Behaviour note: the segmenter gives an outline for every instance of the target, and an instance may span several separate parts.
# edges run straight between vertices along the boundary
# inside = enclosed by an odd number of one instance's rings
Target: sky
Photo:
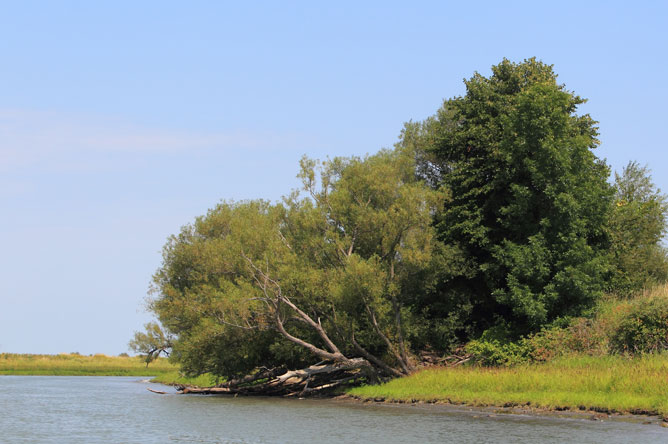
[[[404,122],[432,116],[445,99],[465,94],[463,80],[478,72],[486,76],[504,57],[517,62],[533,56],[553,66],[566,88],[590,100],[579,109],[599,121],[601,145],[595,152],[618,171],[632,159],[651,168],[656,185],[668,191],[667,117],[668,89],[668,3],[660,1],[454,2],[294,2],[152,1],[0,1],[0,353],[124,353],[132,334],[153,318],[144,308],[152,275],[161,264],[161,250],[168,237],[221,200],[278,199],[299,185],[296,176],[301,155],[317,158],[361,155],[394,145]]]

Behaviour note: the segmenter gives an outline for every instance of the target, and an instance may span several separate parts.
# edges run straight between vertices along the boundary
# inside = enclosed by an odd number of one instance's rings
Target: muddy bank
[[[592,410],[584,408],[580,409],[535,407],[530,405],[513,405],[507,404],[503,406],[458,404],[439,400],[429,401],[413,400],[409,401],[380,398],[364,398],[346,394],[331,397],[334,402],[351,403],[362,405],[387,406],[407,406],[424,409],[440,409],[444,411],[469,415],[475,418],[482,417],[494,417],[504,415],[521,415],[599,421],[619,421],[639,424],[654,425],[668,428],[668,420],[655,412],[640,411],[636,412],[618,412],[601,409]]]

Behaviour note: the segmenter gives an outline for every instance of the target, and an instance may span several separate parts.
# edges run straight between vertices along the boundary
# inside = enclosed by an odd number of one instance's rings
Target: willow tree
[[[610,223],[610,230],[612,243],[611,254],[614,267],[610,286],[611,290],[619,294],[626,295],[668,280],[668,252],[662,242],[666,233],[666,224],[668,217],[668,197],[654,185],[648,167],[642,167],[636,162],[629,162],[620,174],[615,172],[615,202]]]
[[[398,149],[363,158],[338,158],[321,163],[304,158],[301,163],[302,193],[296,192],[275,205],[262,201],[222,203],[169,239],[164,249],[164,261],[154,278],[154,296],[151,306],[164,327],[175,336],[174,355],[190,373],[211,372],[231,379],[257,370],[306,366],[320,360],[324,365],[300,374],[298,387],[315,386],[314,375],[323,373],[322,367],[358,372],[367,376],[408,374],[416,367],[408,338],[416,320],[409,303],[432,278],[435,265],[433,214],[441,196],[416,179],[413,157]],[[332,386],[331,380],[321,380],[321,386]],[[340,383],[355,374],[336,379]]]

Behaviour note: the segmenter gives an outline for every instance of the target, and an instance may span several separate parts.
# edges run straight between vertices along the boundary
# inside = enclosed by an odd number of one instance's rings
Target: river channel
[[[492,414],[461,409],[440,408],[436,406],[366,405],[330,400],[311,400],[183,395],[174,394],[173,388],[143,382],[139,377],[74,377],[0,376],[0,442],[9,444],[28,443],[88,444],[95,443],[222,443],[383,443],[515,443],[519,442],[622,443],[649,443],[668,442],[668,430],[659,426],[620,421],[593,421],[581,418],[571,419],[525,415]],[[168,395],[159,395],[146,391],[147,387],[165,390]]]

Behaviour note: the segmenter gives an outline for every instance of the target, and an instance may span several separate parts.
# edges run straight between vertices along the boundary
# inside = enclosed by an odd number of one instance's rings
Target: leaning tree
[[[169,239],[164,249],[164,261],[154,278],[154,295],[150,305],[164,327],[175,336],[172,353],[189,373],[209,372],[229,379],[217,391],[253,393],[301,393],[332,387],[353,379],[403,375],[413,371],[416,363],[409,339],[420,317],[411,311],[412,300],[433,280],[436,257],[432,215],[442,196],[416,179],[413,155],[402,150],[384,151],[365,158],[335,159],[321,163],[304,158],[301,163],[304,197],[296,192],[276,205],[261,201],[222,203]]]

